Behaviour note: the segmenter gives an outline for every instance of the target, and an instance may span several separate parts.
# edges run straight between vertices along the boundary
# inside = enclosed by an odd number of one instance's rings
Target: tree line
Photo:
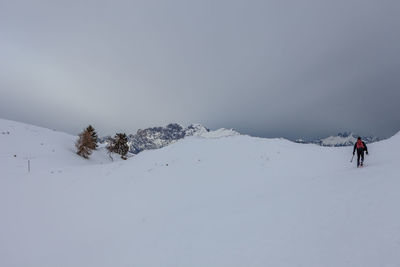
[[[93,127],[90,125],[79,134],[78,139],[75,144],[77,150],[77,154],[84,158],[88,160],[94,149],[95,151],[98,147],[98,137],[97,133]],[[128,139],[126,133],[118,133],[108,139],[106,148],[110,154],[115,153],[120,155],[122,159],[127,160],[127,154],[129,150]]]

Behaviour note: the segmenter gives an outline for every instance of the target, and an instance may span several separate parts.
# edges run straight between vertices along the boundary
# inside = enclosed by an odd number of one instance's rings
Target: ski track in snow
[[[351,163],[352,147],[333,148],[293,143],[283,139],[265,139],[239,135],[226,137],[210,134],[214,138],[190,137],[158,150],[145,151],[124,161],[115,156],[112,163],[103,147],[95,151],[90,160],[84,160],[74,153],[74,143],[76,137],[55,131],[5,120],[0,120],[0,266],[141,266],[201,267],[208,266],[256,266],[353,267],[400,266],[400,216],[398,212],[400,177],[397,170],[400,158],[396,151],[400,146],[400,135],[369,145],[370,156],[366,156],[366,167],[358,169]],[[31,160],[31,173],[27,172],[27,159]]]

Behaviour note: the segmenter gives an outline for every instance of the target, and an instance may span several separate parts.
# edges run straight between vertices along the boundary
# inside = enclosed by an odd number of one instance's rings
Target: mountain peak
[[[128,139],[130,146],[129,153],[137,154],[145,150],[158,149],[166,146],[172,143],[189,136],[196,136],[206,138],[218,138],[222,137],[236,135],[240,134],[232,129],[220,129],[215,131],[211,131],[207,128],[200,124],[192,124],[186,127],[178,123],[171,123],[163,127],[153,127],[145,129],[139,129],[136,134],[132,134],[128,135]],[[102,138],[103,142],[107,140],[107,138]]]

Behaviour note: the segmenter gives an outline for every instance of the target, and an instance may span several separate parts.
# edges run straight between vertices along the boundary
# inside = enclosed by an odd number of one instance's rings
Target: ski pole
[[[352,162],[354,157],[354,153],[350,161],[351,162]]]

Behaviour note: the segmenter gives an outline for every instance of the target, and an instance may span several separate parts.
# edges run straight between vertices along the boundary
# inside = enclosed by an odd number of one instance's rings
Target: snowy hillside
[[[67,167],[107,163],[111,161],[106,152],[104,147],[100,147],[98,150],[94,152],[89,160],[85,160],[75,154],[76,150],[74,144],[77,137],[61,132],[7,120],[0,119],[0,169],[13,173],[20,175],[26,172],[28,167],[28,160],[30,160],[32,172],[36,172],[46,170],[57,172]]]
[[[100,148],[89,161],[79,158],[74,152],[73,142],[75,137],[54,131],[0,119],[0,215],[0,266],[86,266],[194,267],[249,266],[361,267],[400,266],[400,216],[398,211],[400,180],[398,175],[400,135],[369,145],[370,156],[366,158],[366,167],[358,169],[350,162],[352,147],[325,147],[309,144],[298,144],[282,139],[266,139],[235,135],[218,138],[188,137],[161,149],[145,151],[125,161],[111,162]],[[28,174],[26,167],[27,156],[31,159],[32,169]]]

